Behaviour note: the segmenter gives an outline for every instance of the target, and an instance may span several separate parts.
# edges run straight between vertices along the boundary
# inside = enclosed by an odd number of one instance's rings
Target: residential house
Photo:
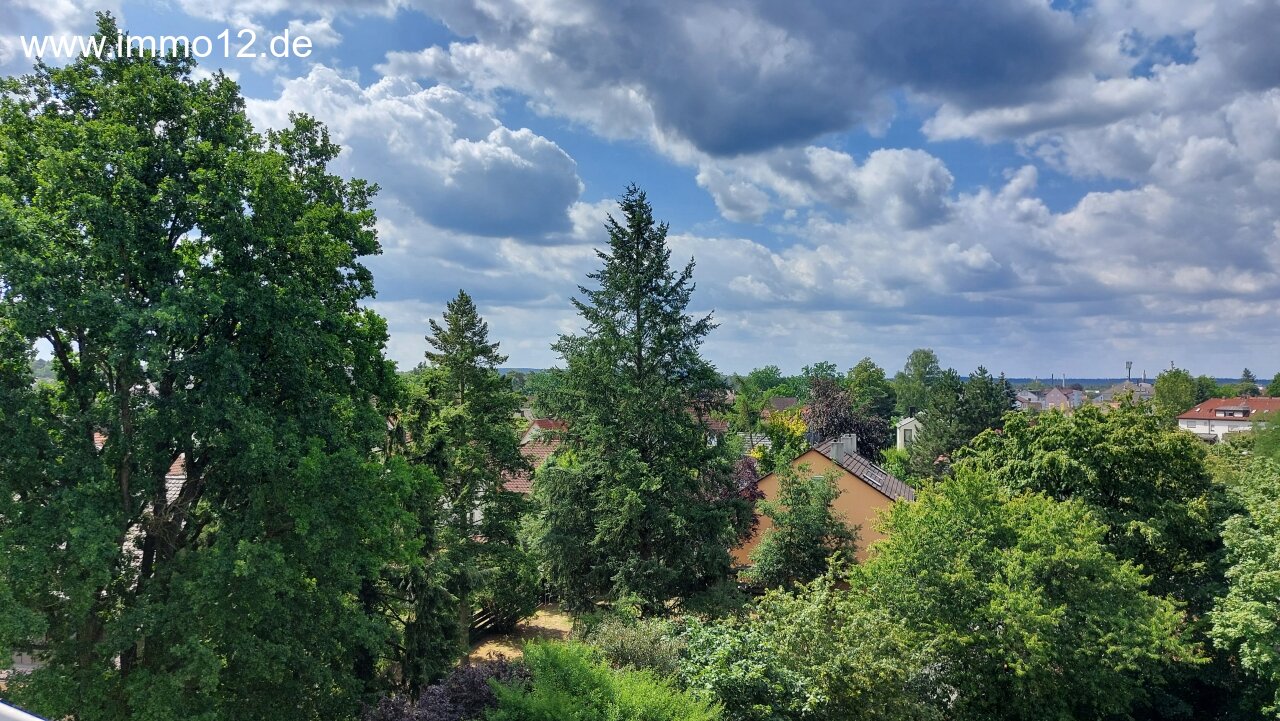
[[[1016,392],[1014,406],[1019,410],[1030,410],[1039,411],[1045,408],[1043,395],[1039,392],[1029,389],[1023,389]]]
[[[1053,387],[1043,393],[1043,406],[1044,410],[1053,409],[1064,411],[1071,411],[1081,406],[1086,398],[1082,390],[1065,387]]]
[[[1237,397],[1208,399],[1178,416],[1178,427],[1194,433],[1203,439],[1212,442],[1222,441],[1227,434],[1250,430],[1260,414],[1268,413],[1280,413],[1280,398],[1258,397]]]
[[[916,417],[912,416],[908,416],[900,420],[896,425],[896,448],[902,450],[913,443],[918,438],[922,425]]]
[[[1125,396],[1131,395],[1134,401],[1150,401],[1154,396],[1154,387],[1152,383],[1146,381],[1136,382],[1128,380],[1112,386],[1102,391],[1094,401],[1095,404],[1113,407],[1117,406]]]
[[[845,516],[847,522],[860,527],[856,556],[859,561],[865,560],[870,544],[884,536],[874,526],[878,514],[897,500],[914,500],[915,492],[912,488],[857,452],[857,436],[845,435],[838,439],[827,440],[812,447],[793,461],[792,467],[811,476],[822,475],[834,470],[837,475],[837,483],[842,492],[833,503],[834,510]],[[744,566],[750,564],[750,554],[758,544],[762,534],[771,527],[770,518],[761,515],[759,525],[751,538],[731,551],[735,565]],[[759,481],[758,487],[766,500],[776,499],[780,491],[780,479],[777,473],[770,473]]]

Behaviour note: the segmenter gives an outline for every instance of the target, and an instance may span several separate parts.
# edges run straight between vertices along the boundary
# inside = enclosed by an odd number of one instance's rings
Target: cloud
[[[288,112],[309,112],[327,123],[337,142],[345,147],[342,158],[352,173],[379,183],[390,196],[436,227],[465,234],[500,237],[516,235],[527,238],[544,237],[573,230],[568,211],[583,190],[572,158],[553,142],[526,129],[508,129],[494,117],[493,109],[446,86],[423,87],[409,81],[388,77],[366,87],[328,67],[317,65],[305,76],[285,81],[278,99],[252,101],[250,110],[257,124],[278,127],[286,125]]]
[[[461,36],[475,39],[417,53],[392,53],[381,71],[462,80],[479,89],[503,87],[528,95],[535,108],[584,122],[607,137],[667,135],[712,156],[730,156],[803,143],[865,122],[875,126],[894,110],[890,92],[902,87],[972,109],[1027,100],[1057,78],[1086,73],[1092,64],[1088,28],[1072,16],[1031,0],[948,2],[913,0],[887,5],[869,0],[845,3],[810,1],[778,5],[760,0],[727,6],[705,0],[675,4],[660,2],[601,2],[575,4],[570,11],[557,4],[526,0],[473,3],[454,0],[422,4]],[[591,105],[603,105],[620,112],[598,113]]]

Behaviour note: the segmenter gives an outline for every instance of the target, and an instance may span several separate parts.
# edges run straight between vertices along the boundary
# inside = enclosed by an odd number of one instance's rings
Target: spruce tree
[[[429,645],[421,650],[431,658],[410,659],[409,685],[412,691],[441,676],[464,649],[473,606],[472,597],[483,583],[505,581],[485,578],[486,562],[492,557],[505,557],[514,545],[514,537],[482,539],[483,521],[497,514],[507,514],[512,506],[503,487],[504,475],[528,470],[520,451],[517,415],[522,399],[496,369],[507,360],[496,343],[489,340],[487,323],[481,318],[471,297],[461,289],[443,314],[443,324],[431,319],[425,366],[417,370],[407,424],[412,441],[410,454],[414,463],[430,468],[442,485],[437,507],[421,509],[423,526],[434,523],[435,548],[431,548],[416,579],[415,613],[407,630],[412,639],[428,640],[436,633],[455,633],[457,640],[452,658]],[[457,622],[452,625],[441,618],[441,608],[451,606]]]
[[[623,220],[608,219],[609,249],[596,252],[603,266],[588,276],[597,287],[580,287],[582,298],[573,300],[585,326],[580,334],[562,336],[553,347],[565,363],[550,391],[537,399],[544,413],[565,420],[569,460],[541,473],[534,493],[541,508],[533,531],[545,574],[570,605],[583,609],[598,600],[627,600],[650,612],[661,611],[669,599],[688,596],[725,576],[729,568],[728,550],[736,538],[737,505],[744,504],[732,486],[729,460],[721,446],[709,442],[706,418],[724,402],[726,387],[721,377],[698,351],[714,324],[709,316],[693,317],[686,312],[694,289],[692,260],[678,271],[671,267],[666,224],[657,222],[643,192],[631,185],[619,202]]]

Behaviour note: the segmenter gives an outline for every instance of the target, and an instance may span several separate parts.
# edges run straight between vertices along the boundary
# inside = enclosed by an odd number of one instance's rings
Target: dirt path
[[[542,605],[532,617],[520,622],[513,632],[490,636],[482,640],[473,647],[468,655],[469,660],[475,661],[502,656],[513,659],[521,657],[524,643],[530,640],[543,639],[561,640],[566,639],[572,625],[572,618],[560,609],[557,604]]]

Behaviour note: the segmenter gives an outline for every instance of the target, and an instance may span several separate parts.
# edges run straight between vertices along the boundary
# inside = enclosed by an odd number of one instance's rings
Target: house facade
[[[1178,416],[1178,427],[1193,433],[1208,441],[1215,442],[1221,441],[1229,434],[1251,430],[1261,414],[1272,413],[1280,414],[1280,398],[1258,397],[1238,397],[1208,399]]]
[[[896,425],[896,449],[903,450],[918,439],[921,428],[921,423],[915,416],[910,416],[900,420]]]
[[[856,556],[859,561],[865,561],[870,544],[884,537],[875,527],[877,516],[898,500],[914,501],[915,493],[912,488],[856,452],[856,436],[847,435],[814,446],[794,460],[790,466],[799,472],[803,466],[805,475],[818,476],[834,470],[841,493],[833,503],[834,511],[843,515],[848,523],[859,527]],[[771,525],[770,518],[761,514],[756,531],[751,538],[731,551],[734,564],[740,566],[750,565],[750,555]],[[767,501],[779,498],[780,479],[777,473],[770,473],[759,481],[759,489]]]

